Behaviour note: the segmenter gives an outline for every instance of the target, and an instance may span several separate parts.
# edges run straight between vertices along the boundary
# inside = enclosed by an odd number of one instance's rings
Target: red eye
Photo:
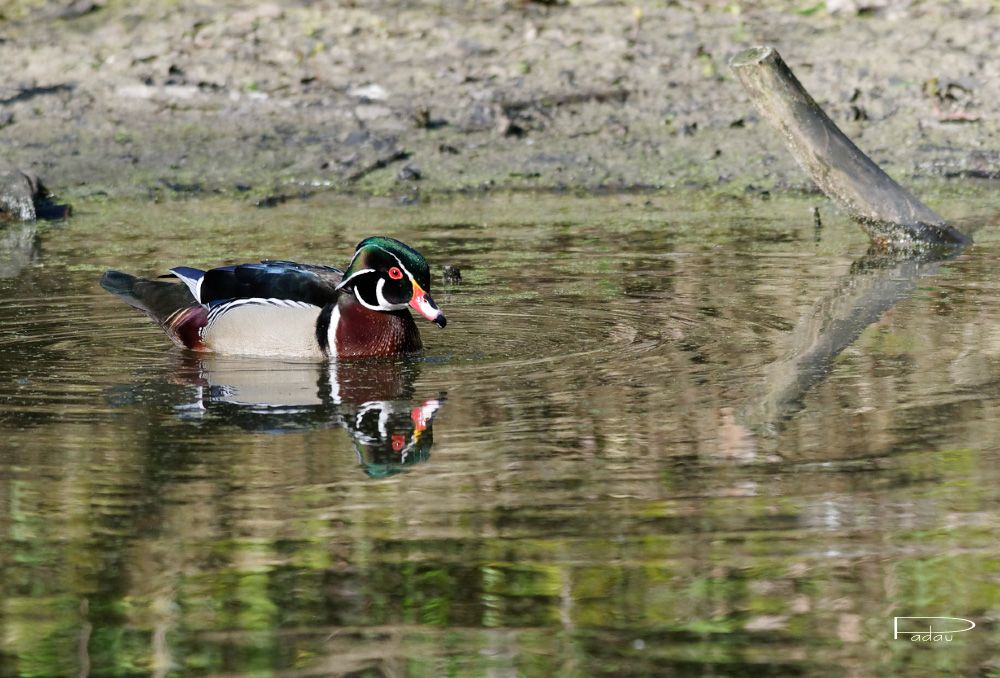
[[[399,280],[403,278],[403,274],[399,267],[393,267],[388,270],[388,274],[391,279],[395,280]]]

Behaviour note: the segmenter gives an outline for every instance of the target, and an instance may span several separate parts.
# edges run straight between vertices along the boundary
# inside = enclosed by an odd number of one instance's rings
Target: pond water
[[[0,228],[0,592],[0,674],[34,676],[167,674],[392,675],[863,675],[1000,674],[1000,241],[990,185],[940,188],[933,205],[976,230],[976,246],[944,262],[889,262],[866,256],[866,238],[817,196],[704,195],[683,191],[645,195],[512,195],[439,199],[417,205],[318,197],[265,211],[226,197],[160,204],[83,202],[69,223]],[[331,365],[197,357],[173,348],[153,324],[98,288],[106,267],[152,276],[174,265],[209,265],[271,257],[345,265],[361,237],[389,233],[421,249],[437,273],[432,292],[450,321],[444,331],[420,320],[426,351],[412,359]],[[969,618],[978,627],[935,642],[893,636],[895,616]],[[461,267],[463,282],[445,286],[438,275],[444,263]],[[823,204],[824,225],[817,230],[809,207]]]

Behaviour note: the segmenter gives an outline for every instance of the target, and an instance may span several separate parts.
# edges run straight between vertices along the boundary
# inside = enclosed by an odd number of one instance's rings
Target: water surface
[[[760,198],[688,193],[586,197],[533,195],[443,199],[408,207],[386,200],[313,199],[266,211],[226,198],[162,204],[83,203],[70,223],[0,229],[0,588],[0,671],[5,675],[497,675],[994,674],[1000,670],[1000,555],[1000,250],[988,187],[965,186],[963,196],[941,191],[934,207],[978,229],[976,246],[945,262],[899,263],[866,259],[863,235],[814,196]],[[335,365],[199,357],[174,349],[156,327],[97,286],[105,267],[152,275],[178,264],[205,266],[270,257],[346,265],[357,241],[376,232],[390,234],[420,248],[436,273],[432,294],[450,319],[446,331],[421,321],[426,350],[414,359]],[[895,616],[952,616],[974,619],[979,627],[940,644],[892,638]],[[444,263],[461,266],[463,283],[444,286],[438,273]],[[817,231],[808,207],[824,204],[825,225]]]

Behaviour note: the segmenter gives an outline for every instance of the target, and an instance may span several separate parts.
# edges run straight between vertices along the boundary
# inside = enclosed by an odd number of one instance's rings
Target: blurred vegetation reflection
[[[0,278],[0,565],[0,674],[33,676],[272,673],[287,675],[663,675],[980,673],[995,671],[1000,587],[996,579],[1000,491],[1000,287],[996,274],[997,240],[984,228],[972,249],[949,261],[864,264],[865,241],[853,225],[830,218],[817,235],[805,197],[677,195],[460,199],[406,208],[386,202],[289,203],[277,218],[224,200],[148,206],[92,204],[67,226],[44,225],[16,239],[21,262]],[[324,365],[199,358],[168,349],[160,331],[98,290],[96,277],[111,264],[152,275],[190,257],[193,240],[207,262],[314,253],[317,260],[339,262],[374,223],[420,248],[434,264],[460,264],[464,283],[433,290],[451,321],[416,359]],[[946,647],[915,647],[891,637],[893,615],[967,616],[981,625]],[[858,325],[840,324],[842,345],[806,350],[844,314],[827,307],[861,305],[876,287],[895,302]],[[821,377],[798,383],[799,365],[813,365]],[[962,203],[941,209],[961,216]]]

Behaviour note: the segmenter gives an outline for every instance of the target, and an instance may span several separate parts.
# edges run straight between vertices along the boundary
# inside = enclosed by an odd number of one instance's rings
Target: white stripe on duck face
[[[348,283],[358,276],[366,274],[375,272],[375,269],[362,269],[357,271],[349,276],[343,279],[336,287],[337,290],[339,290],[346,286]]]
[[[381,310],[403,310],[408,307],[408,303],[393,304],[386,299],[383,294],[383,289],[386,283],[385,278],[380,278],[376,286],[376,296],[381,306]]]
[[[403,263],[401,259],[394,253],[379,246],[379,249],[387,253],[395,259],[401,269],[406,275],[411,282],[416,282],[414,275],[413,275]],[[403,306],[406,307],[405,303]]]
[[[209,312],[206,324],[201,332],[203,342],[210,350],[221,353],[262,357],[286,357],[320,359],[326,357],[316,338],[316,323],[321,309],[317,306],[299,301],[265,298],[249,298],[233,300],[215,307]]]
[[[403,263],[401,259],[393,252],[382,247],[373,245],[372,247],[380,250],[391,256],[395,260],[402,271],[404,272],[411,282],[415,282],[415,277]],[[350,281],[359,276],[364,274],[376,272],[375,269],[368,268],[359,270],[342,280],[337,286],[338,290],[346,286]],[[349,270],[363,250],[358,250],[355,254],[347,268]],[[362,301],[359,296],[359,301],[367,307],[374,308]],[[404,303],[403,307],[407,306]]]
[[[383,290],[386,283],[385,278],[379,278],[376,284],[376,298],[379,304],[373,305],[365,301],[362,297],[359,289],[355,286],[354,290],[355,296],[359,303],[366,308],[376,311],[394,311],[407,309],[408,303],[396,304],[392,304],[384,297]]]

